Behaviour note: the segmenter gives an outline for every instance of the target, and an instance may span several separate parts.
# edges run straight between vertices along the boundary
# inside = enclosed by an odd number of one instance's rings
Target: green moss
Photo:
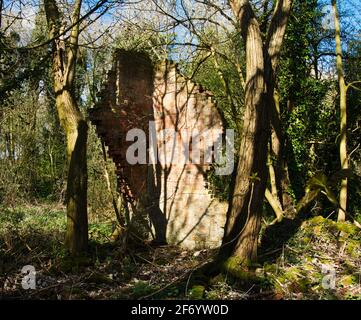
[[[290,267],[281,274],[275,278],[278,280],[274,282],[275,287],[277,292],[279,292],[283,289],[281,285],[286,286],[291,292],[300,293],[307,293],[309,290],[311,286],[311,282],[313,282],[304,274],[303,274],[301,269],[296,267]]]
[[[289,267],[284,273],[284,278],[290,281],[297,281],[301,276],[300,272],[302,271],[296,267]]]
[[[320,235],[322,231],[322,225],[317,225],[319,226],[315,226],[313,229],[313,233],[316,235]]]
[[[310,287],[310,283],[308,279],[305,277],[303,278],[301,278],[296,281],[293,281],[290,286],[291,290],[296,293],[307,293]]]
[[[357,258],[359,254],[360,246],[360,245],[359,241],[353,240],[349,240],[347,243],[346,247],[345,249],[348,254],[353,258]]]
[[[302,244],[306,245],[310,243],[311,239],[312,238],[306,237],[305,237],[301,239]]]
[[[259,284],[262,289],[267,290],[272,290],[274,288],[274,284],[271,277],[265,276],[267,277],[264,277],[260,278],[260,280]]]
[[[248,265],[238,257],[234,256],[232,256],[223,262],[222,266],[222,270],[238,278],[239,279],[243,279],[247,280],[249,277],[249,273],[246,267],[244,266]]]
[[[240,281],[243,282],[258,283],[261,279],[253,272],[252,272],[249,267],[250,263],[251,262],[242,260],[239,257],[233,256],[221,263],[221,268],[222,272],[228,276],[231,276]]]
[[[339,222],[337,223],[336,224],[336,228],[340,231],[345,233],[351,236],[355,236],[359,234],[360,233],[360,229],[359,229],[354,225],[348,222]]]
[[[210,291],[206,293],[206,299],[211,300],[218,300],[220,299],[219,295],[217,291]]]
[[[204,295],[205,291],[205,287],[202,285],[194,285],[190,291],[189,295],[191,299],[202,299]]]
[[[297,280],[301,275],[301,270],[299,268],[295,267],[290,267],[285,271],[284,276],[287,279],[293,281],[293,280]]]
[[[341,278],[339,282],[340,284],[341,285],[346,288],[353,285],[358,284],[358,277],[355,275],[346,275]]]
[[[266,272],[274,274],[277,272],[278,268],[276,264],[271,264],[265,263],[263,267],[265,272]]]
[[[294,299],[297,292],[297,299],[301,298],[310,299],[325,299],[332,298],[343,299],[349,294],[351,299],[355,298],[353,295],[353,290],[358,283],[359,273],[359,269],[357,265],[361,257],[361,248],[360,241],[361,233],[359,229],[349,222],[338,223],[338,222],[318,216],[302,222],[302,227],[297,230],[287,242],[281,252],[276,258],[279,266],[265,263],[263,267],[266,275],[272,280],[273,288],[276,295],[279,294],[286,299]],[[336,276],[336,286],[335,290],[324,290],[322,286],[322,281],[326,274],[322,272],[322,265],[334,266],[335,262],[335,257],[339,255],[341,247],[345,249],[342,257],[343,263],[339,264]]]
[[[308,262],[306,262],[303,266],[303,270],[307,272],[314,272],[315,270],[315,268],[313,264]]]
[[[316,225],[324,223],[326,219],[324,217],[320,216],[317,216],[313,218],[309,220],[308,219],[308,223]]]

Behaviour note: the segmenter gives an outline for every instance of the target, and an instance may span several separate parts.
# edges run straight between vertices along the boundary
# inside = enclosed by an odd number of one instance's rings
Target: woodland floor
[[[111,241],[112,225],[111,220],[89,224],[90,242],[89,256],[75,261],[66,256],[63,243],[65,224],[65,214],[62,207],[42,206],[26,206],[9,209],[0,209],[0,299],[361,299],[361,246],[361,230],[350,223],[337,223],[319,216],[310,218],[304,221],[286,221],[264,229],[260,249],[260,264],[254,267],[253,276],[248,279],[236,279],[228,275],[219,275],[205,281],[195,281],[193,276],[198,267],[211,260],[216,250],[189,251],[173,246],[153,247],[146,245],[129,248],[126,256],[120,254],[118,242]],[[21,282],[23,275],[20,270],[26,265],[33,265],[36,270],[36,290],[22,290]],[[333,271],[335,275],[334,283],[325,281]]]

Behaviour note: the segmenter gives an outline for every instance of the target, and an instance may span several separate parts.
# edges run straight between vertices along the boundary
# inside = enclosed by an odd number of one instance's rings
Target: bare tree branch
[[[45,46],[49,44],[53,41],[58,39],[66,34],[70,31],[77,25],[78,25],[99,9],[104,5],[110,1],[108,0],[99,0],[98,3],[85,14],[78,19],[78,20],[74,22],[68,27],[54,35],[44,42],[39,44],[30,45],[23,47],[6,47],[2,49],[4,50],[31,50],[39,48]],[[104,9],[105,13],[110,8],[108,6]],[[53,23],[56,23],[53,16],[51,19]],[[101,16],[99,14],[98,18]],[[44,1],[44,3],[46,2],[48,1]],[[95,20],[91,21],[94,22]]]

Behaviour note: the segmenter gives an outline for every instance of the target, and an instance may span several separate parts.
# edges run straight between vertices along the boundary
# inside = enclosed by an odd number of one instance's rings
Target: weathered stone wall
[[[194,142],[190,136],[207,131],[207,136],[200,139],[200,145],[208,139],[216,139],[211,132],[222,130],[221,117],[212,99],[212,95],[179,74],[175,64],[166,61],[154,67],[148,57],[138,53],[119,51],[115,54],[113,67],[109,73],[107,83],[101,93],[100,101],[90,113],[90,119],[96,126],[98,133],[108,147],[108,154],[116,163],[119,189],[131,199],[140,202],[149,215],[156,233],[156,240],[161,242],[166,239],[168,243],[174,243],[190,248],[215,247],[219,245],[223,234],[227,204],[212,198],[206,186],[206,177],[210,164],[194,164],[184,160],[183,154],[194,155],[188,150],[188,145],[193,146]],[[151,144],[149,136],[149,121],[153,121],[155,128],[156,161],[151,164],[140,164],[130,165],[126,160],[126,151],[133,142],[126,142],[126,134],[130,129],[138,128],[147,133],[147,145]],[[169,140],[172,135],[167,135],[165,129],[175,129],[177,133],[175,141]],[[204,159],[205,155],[202,151],[199,158]]]

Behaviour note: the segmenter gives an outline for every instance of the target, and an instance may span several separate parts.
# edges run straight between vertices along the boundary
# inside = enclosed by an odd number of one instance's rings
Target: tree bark
[[[286,217],[291,219],[295,217],[296,213],[294,202],[288,191],[290,187],[290,182],[287,163],[285,158],[286,152],[285,135],[281,125],[279,101],[278,95],[274,93],[274,102],[271,103],[271,141],[270,154],[271,152],[270,161],[271,161],[270,170],[273,164],[274,172],[274,177],[277,193],[275,196],[278,200]],[[270,176],[272,180],[271,174]]]
[[[332,5],[334,13],[335,32],[336,52],[336,62],[340,94],[340,141],[339,148],[341,169],[344,170],[348,169],[347,141],[347,111],[346,96],[347,88],[345,82],[344,76],[342,56],[341,35],[339,17],[336,0],[332,0]],[[346,217],[347,203],[348,180],[346,177],[341,180],[341,187],[339,196],[339,200],[338,221],[345,221]]]
[[[240,259],[240,263],[255,260],[257,255],[257,243],[260,225],[262,202],[266,186],[267,170],[266,166],[267,154],[268,120],[267,110],[265,106],[265,86],[263,45],[259,25],[255,17],[251,6],[248,1],[231,1],[232,9],[239,22],[246,49],[246,75],[245,98],[245,108],[238,166],[237,173],[231,206],[227,219],[222,247],[220,254],[226,257],[232,256]]]
[[[231,4],[232,10],[238,21],[246,50],[246,71],[245,104],[239,159],[233,197],[227,219],[223,241],[219,256],[220,260],[225,262],[226,268],[255,261],[257,257],[258,238],[261,224],[262,208],[268,175],[267,166],[267,147],[270,130],[270,106],[273,102],[274,84],[274,76],[292,1],[277,1],[265,41],[263,41],[259,24],[254,14],[251,4],[245,0],[232,0]]]
[[[67,142],[66,151],[68,163],[68,172],[66,198],[67,216],[67,225],[65,242],[66,246],[72,255],[75,256],[85,253],[87,248],[88,238],[87,197],[87,164],[86,160],[87,142],[87,132],[88,128],[87,123],[78,107],[74,92],[74,80],[75,76],[76,60],[78,48],[79,24],[75,24],[71,31],[69,43],[66,44],[61,38],[61,24],[60,13],[57,6],[56,0],[44,0],[44,6],[46,15],[50,38],[55,38],[53,41],[53,50],[52,67],[57,109],[60,123],[65,133]],[[72,17],[72,23],[78,21],[80,16],[81,0],[76,0],[74,4],[74,9]]]

